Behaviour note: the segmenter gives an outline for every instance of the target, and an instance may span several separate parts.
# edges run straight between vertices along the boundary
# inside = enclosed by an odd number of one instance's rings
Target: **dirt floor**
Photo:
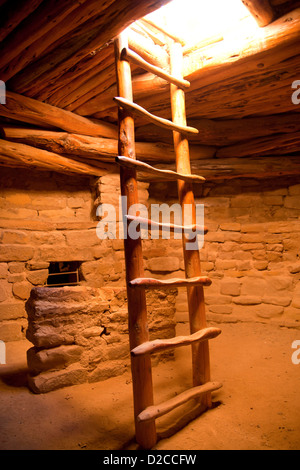
[[[256,323],[228,323],[220,325],[223,334],[210,342],[212,379],[223,383],[223,388],[213,394],[214,407],[189,423],[173,435],[160,439],[155,449],[163,450],[300,450],[300,365],[292,364],[292,342],[300,339],[300,330]],[[0,365],[0,390],[1,394],[0,413],[0,449],[12,450],[31,449],[37,450],[92,449],[110,450],[121,449],[135,449],[132,410],[132,394],[130,373],[102,382],[74,386],[41,395],[35,395],[26,388],[26,368],[25,352],[31,345],[25,342],[7,344],[7,365]],[[190,347],[176,349],[176,361],[169,361],[153,368],[156,403],[190,387]],[[172,432],[169,418],[165,421],[157,426]],[[177,409],[176,419],[183,415],[184,406]],[[180,325],[176,334],[185,333],[186,326]]]

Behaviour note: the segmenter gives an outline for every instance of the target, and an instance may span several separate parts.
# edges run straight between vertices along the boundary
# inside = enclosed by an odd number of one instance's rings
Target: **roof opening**
[[[163,28],[167,31],[183,40],[187,48],[207,40],[209,38],[221,35],[225,37],[232,34],[246,36],[244,35],[258,29],[257,23],[241,0],[210,0],[209,2],[202,0],[174,0],[169,3],[158,10],[145,17]]]

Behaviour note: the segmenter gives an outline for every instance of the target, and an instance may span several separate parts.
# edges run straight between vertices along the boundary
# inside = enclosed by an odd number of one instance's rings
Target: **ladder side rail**
[[[206,328],[206,318],[203,286],[192,286],[187,288],[190,328],[190,333],[192,334],[199,330]],[[198,386],[210,381],[210,365],[208,341],[200,343],[195,343],[191,346],[192,350],[193,380],[193,385]],[[189,144],[185,135],[173,130],[173,136],[176,159],[176,172],[183,174],[190,174]],[[184,91],[175,85],[171,84],[171,97],[172,119],[174,123],[181,125],[186,125],[185,96]],[[198,249],[190,250],[187,249],[187,237],[183,233],[183,251],[186,277],[191,278],[201,276],[201,271],[200,258]],[[184,221],[185,205],[191,205],[193,209],[193,220],[189,222],[195,225],[196,221],[195,203],[192,184],[181,180],[177,181],[179,201],[182,207]],[[170,54],[171,74],[176,77],[182,78],[182,64],[183,58],[181,45],[177,43],[170,43]],[[207,393],[201,399],[201,404],[205,409],[212,406],[211,399],[211,394]]]

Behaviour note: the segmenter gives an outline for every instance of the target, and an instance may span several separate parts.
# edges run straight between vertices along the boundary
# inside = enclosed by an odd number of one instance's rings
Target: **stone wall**
[[[96,233],[97,221],[95,214],[96,208],[100,202],[118,203],[119,191],[119,174],[109,175],[99,179],[73,176],[67,176],[49,172],[2,168],[0,179],[0,339],[4,341],[12,341],[24,339],[27,326],[27,317],[25,309],[25,302],[29,297],[32,288],[44,285],[47,279],[49,263],[57,261],[81,261],[80,274],[81,284],[92,287],[111,286],[125,286],[123,240],[99,240]],[[147,184],[141,182],[139,193],[141,201],[146,202],[148,197]]]
[[[200,252],[203,274],[207,274],[213,281],[211,286],[205,289],[205,298],[207,305],[207,316],[209,320],[220,321],[253,321],[270,322],[290,326],[300,326],[300,178],[279,178],[271,180],[263,180],[247,179],[220,181],[216,184],[206,183],[203,188],[195,187],[197,203],[204,204],[205,224],[209,230],[205,237],[204,245]],[[148,266],[160,276],[164,270],[167,275],[180,277],[184,277],[180,240],[163,241],[159,240],[152,249],[144,254],[149,257]],[[156,183],[150,186],[150,203],[166,202],[173,203],[177,202],[177,189],[175,184]],[[176,306],[176,321],[187,321],[186,295],[184,289],[179,289]]]
[[[0,339],[5,342],[25,339],[25,335],[35,346],[28,351],[28,363],[30,370],[29,385],[34,392],[44,392],[74,383],[99,380],[121,373],[128,367],[130,357],[127,326],[127,307],[125,287],[125,272],[123,240],[113,239],[100,240],[96,233],[97,224],[96,209],[100,203],[113,204],[116,208],[117,220],[119,215],[118,207],[120,191],[118,174],[111,174],[98,179],[74,176],[68,177],[54,173],[3,168],[0,174]],[[176,289],[166,292],[147,292],[149,320],[152,338],[167,338],[175,335],[174,322]],[[49,263],[61,261],[80,261],[80,287],[58,288],[44,288],[49,272]],[[148,195],[148,183],[139,183],[139,201],[147,205]]]
[[[205,224],[209,228],[201,254],[203,274],[208,274],[213,280],[212,286],[205,288],[208,321],[249,321],[272,322],[280,325],[299,326],[300,316],[300,181],[292,178],[279,178],[271,180],[244,179],[211,183],[196,187],[196,202],[205,204]],[[24,339],[28,323],[25,305],[33,288],[43,287],[47,279],[49,263],[56,261],[80,261],[81,287],[98,289],[125,289],[123,240],[113,239],[99,240],[96,234],[98,220],[95,216],[96,207],[101,203],[119,204],[119,174],[111,174],[99,179],[80,177],[67,177],[53,173],[3,168],[0,177],[0,225],[0,338],[3,342]],[[161,278],[184,277],[181,240],[143,240],[145,276]],[[187,321],[186,289],[180,289],[165,296],[161,292],[148,294],[149,319],[153,332],[158,331],[161,338],[174,335],[174,303],[176,297],[176,321]],[[149,206],[152,202],[172,204],[178,202],[176,184],[166,183],[141,183],[139,187],[140,202]],[[87,381],[96,375],[91,364],[86,358],[87,350],[74,340],[72,344],[59,344],[52,348],[75,346],[70,353],[75,362],[66,367],[85,364],[83,375]],[[126,306],[125,292],[112,315],[125,314]],[[121,333],[128,344],[128,333],[124,323]],[[35,350],[41,358],[46,354]],[[34,348],[43,347],[34,342]],[[35,369],[36,377],[42,372]],[[108,354],[112,362],[119,359],[113,358]],[[58,358],[64,355],[60,349]],[[113,295],[109,301],[113,305]],[[119,346],[123,348],[123,338]]]

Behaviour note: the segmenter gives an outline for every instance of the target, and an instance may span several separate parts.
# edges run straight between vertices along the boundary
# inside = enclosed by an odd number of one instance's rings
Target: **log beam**
[[[113,138],[117,138],[117,129],[114,125],[102,122],[96,123],[86,118],[39,101],[8,91],[6,94],[6,104],[0,105],[0,116],[7,117],[19,121],[23,121],[31,124],[50,125],[67,131],[73,133],[84,134],[92,136],[99,136]]]
[[[58,2],[54,0],[49,0],[46,2],[42,2],[40,6],[24,19],[20,26],[13,31],[6,40],[2,42],[0,49],[0,70],[2,80],[7,81],[11,76],[8,71],[7,65],[18,55],[34,42],[40,39],[43,35],[48,33],[56,23],[59,23],[73,10],[80,5],[80,0],[66,0],[63,2]]]
[[[2,133],[5,138],[12,141],[26,144],[63,154],[71,154],[102,161],[110,161],[116,157],[118,153],[117,148],[117,140],[113,139],[97,137],[72,133],[61,132],[6,126],[2,126]],[[174,162],[174,153],[173,146],[168,144],[147,142],[136,142],[136,152],[142,160],[154,162]],[[215,147],[195,145],[191,147],[191,158],[197,160],[200,158],[212,158],[215,154]]]
[[[1,161],[8,166],[35,167],[51,171],[55,171],[66,174],[74,173],[78,174],[87,175],[102,176],[108,171],[102,171],[99,167],[95,168],[82,162],[78,162],[54,153],[31,147],[27,145],[0,140],[0,161]]]
[[[200,130],[199,134],[189,136],[189,140],[193,143],[200,143],[206,145],[215,145],[219,147],[231,146],[238,143],[242,145],[246,141],[251,141],[262,137],[266,137],[278,134],[288,134],[300,132],[300,121],[298,113],[288,113],[254,118],[254,117],[240,119],[218,120],[195,118],[189,119],[189,124],[194,127]],[[167,143],[171,143],[172,139],[169,132],[151,124],[136,128],[136,140],[143,141],[146,136],[147,141],[155,141]],[[272,141],[276,142],[276,135]]]
[[[295,132],[293,133],[281,134],[274,136],[267,137],[250,140],[233,145],[224,147],[218,150],[216,154],[217,158],[232,157],[244,157],[251,156],[278,155],[291,154],[296,152],[300,152],[300,132]]]
[[[16,8],[15,4],[11,2],[7,2],[1,9],[0,16],[1,17],[0,24],[0,40],[1,42],[26,18],[41,4],[42,0],[30,0],[22,3]]]
[[[279,60],[284,60],[295,55],[295,48],[299,44],[300,27],[300,8],[298,8],[275,21],[270,25],[254,33],[251,36],[247,35],[237,44],[229,41],[227,48],[225,41],[216,44],[206,49],[205,53],[201,50],[185,55],[184,60],[184,77],[191,81],[190,91],[195,88],[195,80],[201,79],[203,87],[209,84],[243,73],[244,80],[248,79],[245,74],[250,71],[257,69],[257,64],[264,63],[264,70],[269,65],[278,63]]]
[[[147,94],[155,92],[156,93],[169,90],[169,84],[165,80],[150,73],[146,73],[132,78],[133,95],[135,99],[139,99],[139,97],[143,97]],[[105,110],[111,108],[113,103],[113,99],[117,94],[116,85],[112,85],[106,92],[102,92],[82,105],[75,109],[76,113],[80,115],[87,116],[93,115],[96,117],[100,110]]]
[[[258,158],[247,157],[243,158],[218,158],[206,160],[191,161],[191,170],[195,173],[204,176],[207,181],[212,181],[225,180],[239,178],[254,178],[261,179],[285,176],[295,176],[300,175],[300,161],[299,156],[288,156]],[[158,175],[147,175],[140,173],[139,179],[146,182],[161,181]],[[157,169],[162,168],[172,170],[176,169],[174,164],[155,165]]]
[[[66,38],[62,48],[60,43],[58,48],[50,51],[50,55],[46,54],[38,61],[28,66],[10,80],[10,88],[20,93],[26,93],[27,96],[34,96],[45,100],[44,92],[49,97],[49,90],[52,93],[65,84],[59,80],[62,75],[95,50],[103,48],[105,44],[136,20],[150,13],[159,7],[169,2],[171,0],[145,0],[142,2],[139,0],[116,0],[108,2],[108,6],[98,13],[97,23],[93,18],[77,29],[71,32],[70,36]],[[30,36],[30,28],[28,34]]]
[[[257,22],[260,27],[266,26],[273,21],[275,17],[275,13],[269,1],[270,0],[242,0],[242,2],[250,12]]]

